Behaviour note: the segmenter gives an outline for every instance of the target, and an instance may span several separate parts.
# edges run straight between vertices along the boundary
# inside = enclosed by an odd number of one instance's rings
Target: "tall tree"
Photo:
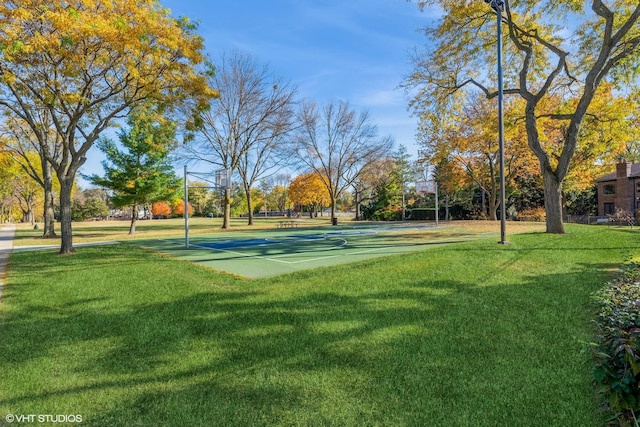
[[[32,225],[36,222],[36,205],[42,197],[42,188],[39,186],[37,181],[30,176],[20,167],[19,172],[15,177],[13,181],[14,195],[17,199],[22,213],[22,222],[28,222]]]
[[[108,198],[107,193],[104,189],[89,189],[75,192],[73,200],[73,215],[74,221],[84,221],[91,218],[106,218],[109,214],[109,207],[107,203]]]
[[[284,215],[289,201],[289,188],[283,185],[276,184],[271,190],[267,197],[267,201],[278,209],[280,215]]]
[[[451,220],[450,208],[451,204],[457,201],[458,196],[469,181],[468,175],[464,170],[462,165],[455,161],[446,157],[440,159],[434,168],[433,177],[437,183],[438,191],[439,195],[444,199],[445,215],[445,221]]]
[[[268,197],[269,202],[273,205],[277,207],[281,215],[284,213],[288,206],[290,200],[289,195],[289,185],[291,181],[291,175],[284,173],[279,173],[269,178],[268,180],[271,191]]]
[[[290,198],[292,202],[308,209],[310,217],[317,216],[317,211],[331,202],[331,199],[325,184],[316,173],[308,173],[296,177],[291,183],[289,189]]]
[[[98,145],[108,158],[102,163],[105,173],[104,177],[93,175],[87,178],[94,184],[112,190],[113,194],[111,198],[114,205],[118,207],[130,207],[132,212],[129,234],[134,235],[140,207],[146,208],[156,201],[176,199],[180,196],[181,181],[175,174],[168,158],[168,149],[173,146],[175,134],[175,125],[171,122],[165,121],[157,123],[157,117],[147,104],[134,110],[128,122],[131,129],[119,132],[119,141],[126,151],[120,150],[114,141],[107,139],[101,139]]]
[[[411,157],[404,145],[400,145],[397,151],[393,153],[392,158],[394,160],[394,164],[392,172],[392,176],[397,183],[401,194],[400,195],[402,210],[402,219],[406,219],[406,196],[408,183],[414,181],[416,175],[412,167],[411,160],[410,162]]]
[[[0,223],[11,222],[16,219],[16,213],[18,206],[18,202],[15,196],[15,181],[17,177],[21,172],[19,167],[16,163],[10,152],[4,150],[0,150]],[[2,146],[2,142],[0,139],[0,147]]]
[[[320,110],[314,102],[304,102],[299,112],[300,128],[295,132],[294,139],[295,156],[300,162],[319,176],[328,190],[331,200],[331,220],[336,225],[336,203],[343,191],[352,186],[365,167],[392,150],[393,142],[390,137],[379,137],[377,127],[371,122],[368,112],[364,111],[360,113],[350,109],[348,103],[342,101],[328,103]]]
[[[293,127],[293,108],[296,89],[279,77],[273,75],[268,66],[259,64],[251,55],[235,51],[222,56],[220,63],[210,74],[210,85],[220,90],[220,96],[201,117],[202,125],[199,139],[187,149],[197,160],[216,165],[229,171],[229,176],[239,172],[243,185],[249,211],[249,224],[252,225],[252,211],[251,188],[256,181],[267,176],[278,168],[279,161],[276,152],[286,142],[284,138]],[[231,198],[231,189],[227,188],[225,193],[223,229],[230,228]]]
[[[430,123],[430,131],[421,137],[422,152],[435,167],[445,159],[456,163],[465,170],[470,179],[487,195],[490,220],[497,220],[497,212],[499,207],[499,151],[497,131],[492,119],[497,116],[497,103],[483,102],[479,95],[470,95],[470,102],[449,113],[446,122],[438,116],[436,125]],[[508,187],[513,187],[513,179],[535,163],[535,159],[526,146],[526,138],[519,117],[508,114],[505,120],[505,181]],[[513,112],[516,108],[509,108],[509,113]]]
[[[524,115],[528,145],[538,159],[544,182],[546,221],[546,231],[550,233],[565,233],[562,218],[562,186],[579,143],[584,119],[602,83],[607,79],[633,85],[640,70],[640,3],[635,0],[618,0],[606,3],[602,0],[586,2],[538,2],[529,0],[512,4],[506,0],[500,18],[505,25],[505,48],[508,59],[505,63],[505,95],[519,95],[525,102]],[[446,114],[461,89],[474,87],[490,98],[497,97],[495,73],[486,71],[495,69],[496,51],[496,12],[481,1],[417,0],[419,7],[438,6],[443,10],[443,18],[424,30],[433,47],[414,56],[414,71],[405,81],[406,87],[416,91],[411,106],[421,118],[432,114]],[[558,157],[552,157],[545,148],[538,123],[541,116],[556,121],[556,128],[561,130],[561,148]],[[558,94],[571,103],[568,111],[550,114],[540,110],[543,100]]]
[[[141,0],[136,2],[77,0],[55,0],[44,3],[36,0],[8,0],[0,3],[0,107],[29,125],[47,160],[53,167],[60,183],[61,253],[73,253],[71,198],[72,187],[78,170],[85,163],[87,152],[99,138],[101,133],[118,119],[125,116],[130,108],[152,98],[170,108],[185,106],[200,106],[216,93],[207,87],[205,77],[194,68],[202,62],[203,39],[195,34],[195,26],[186,19],[175,19],[155,0]],[[38,116],[46,115],[55,129],[56,136],[53,150],[48,135],[49,129],[43,129]]]
[[[269,191],[264,195],[268,204],[277,207],[278,211],[280,211],[280,215],[283,215],[289,204],[289,185],[291,182],[291,176],[287,173],[279,173],[269,177],[264,180],[265,186]]]
[[[381,185],[388,180],[394,166],[393,160],[388,156],[382,156],[364,167],[352,185],[354,192],[354,198],[356,214],[355,219],[358,220],[363,219],[361,215],[363,207],[368,202],[371,206],[377,197],[377,190]]]
[[[592,102],[586,115],[582,127],[579,142],[570,168],[565,179],[564,192],[591,190],[596,179],[615,170],[617,159],[627,157],[626,148],[632,145],[634,141],[640,140],[640,129],[635,123],[640,116],[638,112],[639,107],[638,100],[619,91],[611,84],[605,82],[599,87],[597,95]],[[552,158],[560,153],[556,151],[551,153]]]
[[[55,232],[54,191],[59,191],[59,185],[54,179],[54,174],[51,164],[47,159],[46,154],[50,153],[57,157],[58,153],[55,150],[56,133],[49,115],[43,112],[36,112],[33,118],[34,123],[39,123],[42,130],[41,137],[41,142],[46,142],[49,148],[45,150],[34,134],[31,127],[25,122],[9,115],[5,119],[2,125],[2,131],[6,134],[7,147],[25,172],[42,187],[44,192],[43,201],[44,206],[43,225],[43,238],[52,238],[57,237]]]
[[[211,186],[209,183],[201,181],[196,181],[189,184],[188,202],[195,215],[205,216],[207,212],[207,209],[211,204],[213,196],[210,190]]]

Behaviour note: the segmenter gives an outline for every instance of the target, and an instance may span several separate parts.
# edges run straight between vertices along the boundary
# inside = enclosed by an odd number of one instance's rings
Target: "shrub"
[[[614,214],[609,216],[609,220],[614,223],[618,225],[628,225],[632,227],[635,221],[633,214],[627,211],[617,208]]]
[[[402,208],[394,205],[391,205],[384,208],[376,210],[372,216],[373,221],[398,221],[402,220]]]
[[[158,217],[162,216],[167,217],[171,214],[171,208],[167,202],[161,201],[162,202],[157,202],[152,204],[151,210],[152,214],[154,217]]]
[[[517,213],[517,220],[522,221],[538,221],[538,222],[546,220],[546,212],[544,206],[535,207],[522,210]]]
[[[636,414],[640,414],[640,266],[634,264],[627,267],[621,277],[596,293],[595,297],[598,309],[596,319],[596,340],[593,351],[595,363],[594,372],[595,380],[599,393],[612,415],[622,426],[637,425]]]

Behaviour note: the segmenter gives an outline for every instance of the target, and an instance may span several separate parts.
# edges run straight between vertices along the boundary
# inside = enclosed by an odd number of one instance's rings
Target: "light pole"
[[[500,244],[506,244],[506,220],[505,187],[504,140],[504,128],[503,109],[504,105],[503,84],[502,55],[502,13],[504,10],[504,0],[484,0],[496,12],[497,18],[497,63],[498,85],[498,113],[499,147],[499,161],[500,183],[500,213],[501,231]]]

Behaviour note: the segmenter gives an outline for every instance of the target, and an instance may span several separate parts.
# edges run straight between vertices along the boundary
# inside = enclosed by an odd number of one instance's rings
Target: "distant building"
[[[617,209],[629,212],[637,219],[640,208],[640,163],[630,164],[623,160],[616,164],[616,172],[604,176],[596,180],[598,189],[598,216],[613,215]]]

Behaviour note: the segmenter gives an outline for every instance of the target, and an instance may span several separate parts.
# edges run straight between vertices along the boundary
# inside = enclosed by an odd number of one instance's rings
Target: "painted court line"
[[[279,263],[292,265],[307,262],[313,262],[325,259],[334,258],[341,255],[332,255],[296,261],[287,261],[278,258],[283,258],[297,256],[304,253],[310,253],[322,251],[327,251],[342,248],[348,244],[347,239],[336,239],[341,241],[340,245],[327,248],[321,248],[313,250],[308,250],[298,251],[294,253],[271,256],[252,255],[232,250],[201,244],[190,244],[190,246],[221,252],[228,253],[246,258],[247,259],[260,259]],[[270,243],[264,243],[253,245],[243,246],[239,246],[239,248],[247,248],[263,246],[278,245],[286,243],[281,241],[274,241]],[[301,241],[310,240],[308,239],[294,239]]]
[[[261,256],[257,255],[249,255],[244,253],[223,249],[209,247],[196,244],[191,244],[191,246],[198,247],[204,249],[217,251],[231,254],[241,256],[248,259],[260,259],[287,264],[290,263],[286,261],[282,261],[268,257]]]
[[[313,262],[322,260],[327,259],[336,258],[344,255],[327,255],[327,256],[310,259],[297,261],[289,262],[289,264],[295,264],[307,262]],[[389,247],[384,247],[386,248],[376,248],[349,253],[345,255],[358,255],[369,253],[386,249],[389,249]],[[346,245],[346,241],[345,239],[345,243]]]
[[[297,265],[307,263],[313,263],[329,259],[334,259],[342,256],[361,255],[376,252],[380,252],[394,248],[389,246],[358,250],[354,252],[321,255],[310,258],[295,260],[286,260],[294,257],[298,257],[307,254],[332,251],[346,247],[350,243],[345,237],[352,236],[375,235],[385,231],[395,231],[406,228],[417,229],[422,229],[427,227],[384,227],[379,229],[368,228],[325,232],[320,234],[302,235],[298,236],[294,235],[279,236],[268,238],[255,238],[249,237],[238,239],[229,239],[218,241],[207,241],[199,243],[190,242],[190,246],[195,248],[229,254],[248,260],[263,260],[286,265]],[[274,246],[284,244],[292,244],[294,252],[270,255],[251,254],[241,251],[245,249],[250,251],[255,248]],[[329,246],[322,246],[312,249],[304,249],[296,248],[296,242],[311,243],[315,240],[334,241],[337,245]],[[181,244],[174,239],[162,239],[174,245]],[[221,263],[232,260],[219,259]]]
[[[321,248],[313,250],[304,250],[298,251],[294,253],[284,254],[272,257],[274,261],[282,262],[289,264],[296,264],[306,262],[311,262],[328,258],[332,258],[337,257],[342,255],[332,255],[323,257],[308,259],[297,261],[281,261],[274,258],[279,258],[292,257],[300,255],[300,254],[334,250],[342,248],[348,244],[348,241],[345,239],[336,239],[342,241],[341,245],[325,248]],[[270,258],[264,258],[267,259],[272,259]]]

